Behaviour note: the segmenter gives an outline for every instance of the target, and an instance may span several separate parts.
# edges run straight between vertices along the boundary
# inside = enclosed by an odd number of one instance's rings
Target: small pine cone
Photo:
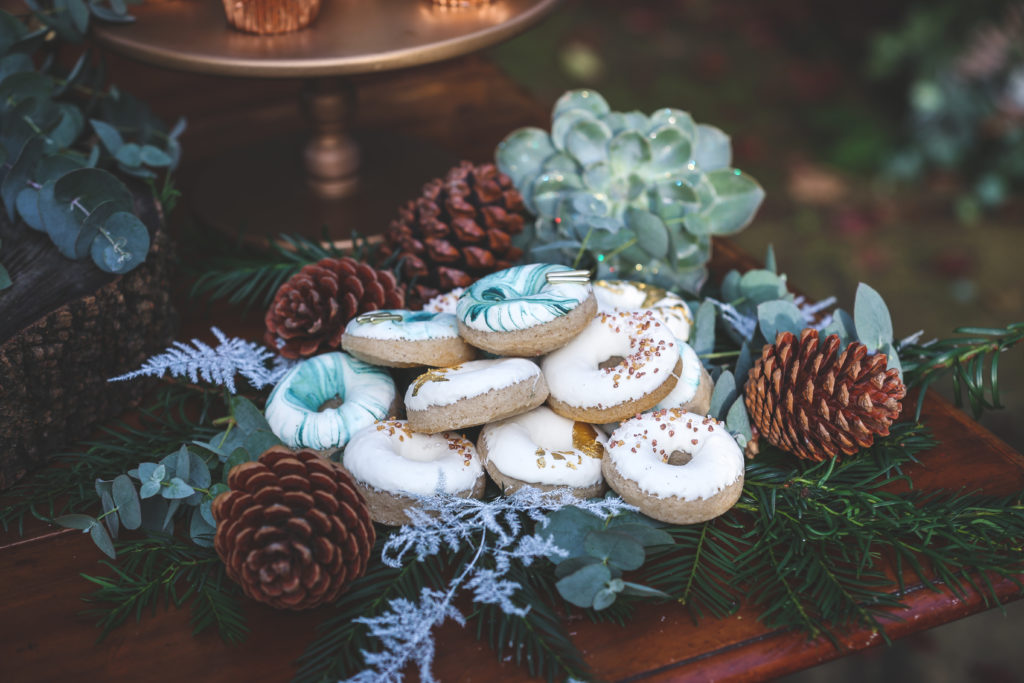
[[[217,523],[214,548],[225,565],[228,576],[240,585],[247,596],[276,608],[300,610],[332,602],[357,578],[364,573],[376,536],[365,501],[346,472],[308,448],[295,453],[280,445],[263,453],[257,460],[233,467],[227,481],[231,490],[215,498],[212,511]]]
[[[817,331],[809,328],[802,331],[799,340],[791,332],[779,332],[774,344],[766,344],[759,359],[751,370],[745,386],[745,402],[757,433],[775,446],[803,458],[820,461],[843,454],[850,455],[873,444],[874,436],[888,436],[890,424],[899,416],[906,390],[896,369],[887,369],[887,355],[879,353],[869,356],[863,343],[850,343],[837,357],[840,341],[837,335],[828,336],[820,346]]]
[[[399,269],[399,279],[410,284],[408,299],[411,308],[418,308],[438,294],[469,285],[484,275],[514,265],[522,255],[522,250],[512,245],[511,237],[521,232],[527,217],[521,196],[507,176],[499,172],[494,164],[477,165],[464,161],[449,171],[445,177],[432,180],[423,187],[422,195],[399,208],[398,217],[391,222],[378,253],[379,262],[394,257]]]
[[[314,264],[306,265],[279,288],[265,316],[266,331],[264,340],[267,345],[276,348],[276,339],[280,336],[286,343],[279,350],[282,356],[293,359],[310,356],[320,351],[338,349],[346,324],[359,313],[386,308],[403,308],[405,301],[404,289],[391,272],[377,269],[348,257],[326,258]]]

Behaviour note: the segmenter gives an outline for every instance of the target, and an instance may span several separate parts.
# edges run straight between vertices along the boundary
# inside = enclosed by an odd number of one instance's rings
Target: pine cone
[[[383,308],[402,308],[405,302],[404,289],[390,272],[376,269],[348,257],[335,259],[326,258],[316,263],[305,266],[279,288],[265,318],[266,331],[264,342],[275,349],[276,337],[284,339],[285,345],[279,349],[282,356],[294,359],[313,355],[319,351],[338,349],[346,324],[358,314]]]
[[[280,445],[262,453],[257,462],[247,462],[232,468],[227,481],[231,490],[215,498],[212,511],[217,523],[215,549],[226,566],[228,577],[240,584],[247,596],[276,608],[298,610],[314,607],[335,600],[351,582],[365,572],[375,535],[366,504],[347,473],[308,448],[295,453]]]
[[[837,357],[840,341],[837,335],[828,336],[819,348],[818,332],[809,328],[802,331],[799,340],[791,332],[779,332],[774,344],[766,344],[759,359],[752,368],[745,386],[745,400],[752,422],[759,434],[775,446],[804,458],[819,461],[842,454],[851,455],[872,444],[875,436],[888,436],[890,423],[899,416],[906,390],[896,369],[887,370],[887,355],[878,353],[868,357],[864,344],[852,342]]]
[[[418,308],[438,294],[469,285],[486,274],[512,266],[522,255],[522,250],[511,245],[511,236],[521,232],[527,215],[520,195],[508,177],[491,164],[474,165],[464,160],[443,178],[435,179],[424,185],[421,196],[399,208],[399,217],[391,222],[378,253],[381,262],[397,254],[396,263],[400,263],[399,279],[408,284],[415,280],[408,293],[410,307]]]

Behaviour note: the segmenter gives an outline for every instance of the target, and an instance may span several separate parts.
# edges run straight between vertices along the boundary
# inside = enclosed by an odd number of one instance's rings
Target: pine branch
[[[898,348],[907,386],[920,388],[915,420],[919,418],[925,394],[929,386],[940,377],[952,372],[954,400],[959,408],[962,404],[965,391],[975,419],[987,409],[1001,408],[998,381],[998,365],[999,355],[1024,340],[1024,322],[1017,322],[1002,328],[959,327],[953,332],[969,336],[943,339],[926,344],[909,344]]]
[[[155,535],[148,539],[119,542],[117,546],[120,566],[105,560],[100,562],[114,573],[109,577],[81,575],[98,587],[84,599],[98,606],[84,612],[97,619],[97,625],[101,630],[100,641],[134,614],[137,621],[141,620],[143,610],[150,608],[155,612],[161,602],[178,607],[191,603],[194,634],[198,634],[214,624],[226,642],[241,642],[248,632],[238,599],[241,590],[232,582],[225,580],[224,566],[212,548],[205,548],[167,536]]]
[[[220,254],[205,260],[197,266],[198,277],[191,291],[192,296],[208,295],[211,300],[225,299],[232,304],[243,304],[246,311],[253,306],[262,310],[269,306],[278,288],[305,265],[316,262],[324,258],[335,258],[345,255],[345,251],[331,246],[325,247],[302,236],[281,234],[269,249],[261,250],[240,248],[236,245]],[[353,234],[354,253],[349,254],[357,258],[366,250],[366,242]]]

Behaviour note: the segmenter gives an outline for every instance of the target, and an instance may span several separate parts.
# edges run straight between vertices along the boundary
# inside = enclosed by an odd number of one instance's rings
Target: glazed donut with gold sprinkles
[[[676,385],[682,370],[682,364],[676,339],[670,330],[649,311],[599,313],[582,332],[566,345],[545,357],[542,366],[550,394],[548,401],[554,411],[565,418],[598,424],[616,422],[651,408],[668,395]]]
[[[712,418],[676,409],[667,409],[639,415],[622,423],[611,435],[606,456],[602,463],[602,471],[609,486],[628,502],[637,506],[642,513],[661,521],[677,524],[695,524],[721,515],[736,503],[743,488],[745,464],[741,449],[722,423]]]

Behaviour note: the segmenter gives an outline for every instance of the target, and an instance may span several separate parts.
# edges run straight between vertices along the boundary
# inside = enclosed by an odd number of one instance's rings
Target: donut
[[[342,457],[342,466],[352,475],[357,487],[366,499],[372,520],[393,526],[410,523],[405,510],[417,505],[415,497],[441,493],[467,498],[481,498],[486,480],[479,455],[471,442],[457,433],[449,432],[428,435],[413,432],[406,421],[387,419],[367,426],[353,435]]]
[[[342,348],[352,355],[371,364],[391,367],[450,366],[476,358],[476,351],[459,337],[456,319],[453,314],[395,309],[384,309],[358,316],[348,323],[341,340]]]
[[[715,419],[675,409],[650,412],[625,421],[610,437],[607,454],[602,463],[602,470],[608,485],[626,501],[637,506],[642,513],[657,520],[678,524],[695,524],[721,515],[735,504],[741,493],[744,480],[744,459],[739,446],[723,425]]]
[[[651,310],[659,320],[670,329],[675,337],[681,341],[688,341],[693,324],[692,315],[688,306],[679,295],[656,286],[645,283],[620,280],[597,280],[593,284],[599,312],[612,312],[630,310]]]
[[[581,333],[565,346],[545,357],[542,367],[550,391],[549,404],[555,412],[570,419],[599,424],[619,421],[653,407],[675,387],[682,365],[675,337],[648,311],[639,312],[599,313]]]
[[[455,314],[456,312],[458,299],[466,288],[458,287],[446,293],[440,294],[429,300],[423,307],[424,311],[439,313],[448,313]]]
[[[677,343],[680,350],[680,360],[682,364],[682,369],[675,386],[670,393],[655,406],[656,410],[672,408],[678,408],[686,412],[696,413],[702,415],[706,415],[710,407],[711,397],[714,386],[714,382],[691,346],[677,339]]]
[[[320,451],[327,451],[343,447],[355,431],[387,416],[396,396],[395,384],[388,372],[340,351],[310,357],[300,362],[285,374],[272,391],[266,403],[265,416],[273,433],[291,448],[309,448]],[[339,399],[341,405],[325,407]]]
[[[550,264],[529,264],[496,272],[482,278],[469,287],[458,300],[457,309],[459,333],[469,344],[498,355],[535,356],[549,352],[563,345],[589,323],[596,311],[596,301],[589,282],[572,280],[573,271],[566,266]],[[548,275],[571,280],[549,282]]]
[[[565,487],[572,489],[573,495],[582,498],[600,496],[606,490],[600,468],[608,438],[593,425],[561,417],[544,405],[529,412],[485,425],[476,444],[487,472],[506,494],[514,492],[524,486],[531,486],[545,491]]]
[[[548,395],[547,385],[539,367],[523,357],[470,361],[454,367],[433,369],[417,377],[409,386],[405,396],[405,404],[410,426],[414,431],[432,433],[478,425],[512,416],[532,409],[543,403]]]

